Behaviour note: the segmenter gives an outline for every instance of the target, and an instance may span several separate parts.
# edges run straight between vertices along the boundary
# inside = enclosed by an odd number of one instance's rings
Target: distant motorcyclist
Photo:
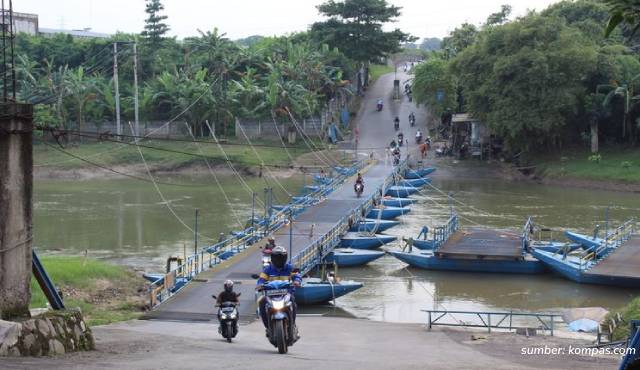
[[[377,102],[377,110],[380,111],[383,109],[383,99],[381,98],[379,98]]]
[[[286,249],[281,246],[277,246],[272,250],[271,257],[271,264],[263,268],[263,272],[258,277],[256,290],[262,290],[262,286],[267,282],[279,280],[288,280],[292,282],[291,292],[293,293],[296,287],[301,285],[302,279],[297,270],[295,270],[291,264],[287,262],[288,256]],[[268,316],[265,309],[266,301],[264,297],[260,297],[258,305],[261,318],[266,329],[268,330]],[[293,294],[290,295],[293,302],[292,315],[293,324],[295,324],[296,310],[297,309]]]
[[[390,148],[392,149],[394,149],[398,146],[396,140],[394,139],[393,138],[390,144]]]
[[[364,185],[364,181],[362,176],[361,173],[358,173],[357,175],[356,184],[360,184]]]
[[[415,139],[416,139],[416,143],[419,144],[422,142],[423,135],[421,131],[417,129]]]
[[[273,237],[268,237],[267,242],[264,247],[263,249],[263,253],[271,253],[272,250],[276,247],[275,240]]]
[[[394,126],[395,130],[398,130],[399,129],[400,121],[398,116],[396,116],[394,120]]]
[[[403,145],[404,140],[404,136],[402,132],[399,132],[397,136],[398,140],[398,145],[401,146]]]
[[[411,126],[414,126],[415,124],[415,116],[414,112],[412,112],[410,113],[408,118]]]

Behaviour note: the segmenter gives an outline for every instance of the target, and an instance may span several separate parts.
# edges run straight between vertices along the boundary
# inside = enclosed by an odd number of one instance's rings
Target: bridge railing
[[[433,250],[436,251],[443,245],[444,245],[451,235],[455,233],[459,228],[459,222],[457,214],[453,213],[450,217],[445,224],[438,226],[434,227],[432,234]]]
[[[591,248],[585,251],[581,256],[580,265],[586,269],[595,266],[600,260],[607,249],[616,248],[618,247],[628,240],[636,231],[637,223],[635,218],[631,218],[608,234],[596,248]],[[592,261],[594,263],[588,263]]]
[[[535,329],[541,329],[549,332],[552,337],[554,333],[554,322],[556,318],[561,319],[561,315],[550,313],[532,313],[508,312],[459,311],[439,310],[421,310],[428,313],[428,320],[427,324],[429,331],[434,326],[447,326],[477,328],[486,328],[490,334],[492,329],[511,330],[522,328],[528,328],[532,322],[539,326]]]
[[[407,160],[401,162],[383,182],[378,191],[373,193],[366,201],[353,209],[345,215],[322,237],[304,249],[291,259],[292,264],[299,269],[301,274],[306,274],[317,265],[321,263],[324,258],[335,249],[340,242],[341,238],[350,228],[354,224],[365,218],[366,211],[372,207],[377,199],[384,195],[385,190],[394,182],[394,178],[406,167]]]
[[[150,304],[153,308],[176,293],[200,273],[217,265],[254,244],[265,236],[288,223],[290,218],[294,217],[309,207],[320,202],[347,179],[365,166],[366,161],[359,161],[351,167],[343,167],[336,171],[337,175],[333,177],[329,183],[321,185],[318,189],[308,194],[300,200],[292,203],[261,222],[244,230],[236,235],[199,251],[186,257],[183,263],[178,265],[175,269],[169,271],[161,278],[151,284],[150,291]],[[330,242],[337,235],[335,231],[332,235],[326,235],[321,239],[325,243]]]

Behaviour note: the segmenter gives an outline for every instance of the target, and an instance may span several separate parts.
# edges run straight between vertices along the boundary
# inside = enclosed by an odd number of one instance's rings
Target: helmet
[[[233,292],[233,286],[234,284],[232,280],[226,280],[224,283],[224,288],[225,292],[229,293]]]
[[[281,269],[285,267],[287,260],[287,256],[288,258],[287,252],[285,248],[281,246],[277,246],[272,250],[271,257],[271,262],[273,266],[279,269]]]

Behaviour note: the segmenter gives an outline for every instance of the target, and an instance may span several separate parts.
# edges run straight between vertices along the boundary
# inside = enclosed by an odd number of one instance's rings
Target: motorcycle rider
[[[217,295],[216,304],[219,305],[225,302],[231,302],[237,304],[239,302],[238,295],[233,289],[234,284],[232,280],[226,280],[223,285],[224,289],[221,293]]]
[[[263,268],[262,272],[259,276],[257,283],[256,290],[261,291],[264,284],[271,281],[282,280],[288,280],[292,282],[292,287],[290,288],[292,305],[292,324],[295,324],[297,306],[295,302],[294,292],[296,287],[301,285],[302,279],[297,270],[295,270],[291,264],[287,262],[288,256],[286,249],[281,246],[277,246],[272,250],[271,257],[271,264]],[[260,316],[268,334],[268,315],[265,307],[267,302],[264,296],[261,296],[258,303]]]
[[[378,109],[382,109],[383,105],[383,99],[381,98],[380,97],[377,101],[377,105]]]
[[[263,253],[268,254],[276,247],[275,240],[273,237],[268,237],[266,245],[264,246]]]
[[[394,120],[394,127],[397,129],[399,127],[400,121],[398,116],[396,116]]]
[[[404,136],[402,132],[399,132],[397,136],[398,138],[398,142],[399,146],[402,146],[404,141]]]
[[[408,118],[411,125],[414,125],[415,123],[415,116],[414,112],[412,112],[410,113]]]
[[[390,147],[392,150],[396,148],[397,146],[397,144],[395,138],[393,139],[392,140],[390,144]]]
[[[354,189],[356,188],[359,183],[362,187],[363,190],[364,188],[364,181],[362,176],[361,173],[358,173],[357,176],[357,178],[354,185]]]
[[[421,131],[418,129],[416,132],[416,142],[419,143],[422,141],[422,136],[423,136]]]

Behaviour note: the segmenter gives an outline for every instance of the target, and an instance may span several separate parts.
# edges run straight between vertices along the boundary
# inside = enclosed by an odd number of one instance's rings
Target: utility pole
[[[136,136],[140,136],[139,115],[139,110],[138,89],[138,80],[137,71],[138,67],[137,54],[137,44],[135,41],[133,45],[134,77],[134,111]]]
[[[116,125],[117,135],[122,135],[122,131],[120,117],[120,100],[118,80],[118,65],[117,52],[118,54],[117,46],[117,42],[114,42],[113,47],[114,56],[113,65],[113,75],[115,92],[116,118]],[[122,137],[118,136],[118,140]]]

